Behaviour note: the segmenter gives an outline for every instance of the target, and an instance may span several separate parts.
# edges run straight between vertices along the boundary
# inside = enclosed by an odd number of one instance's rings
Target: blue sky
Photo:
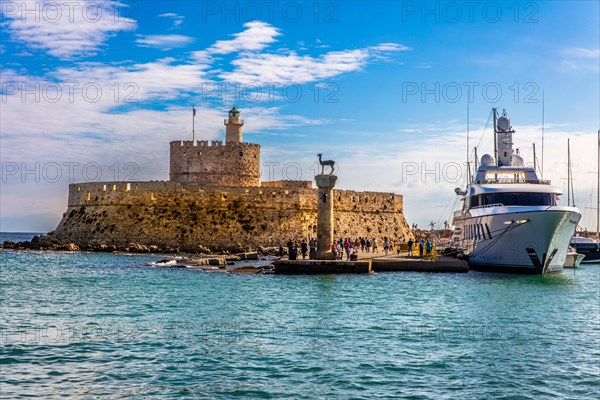
[[[534,142],[541,160],[542,95],[545,103],[544,177],[565,188],[567,138],[571,138],[577,202],[584,213],[583,225],[593,226],[596,136],[600,123],[599,41],[600,9],[597,1],[491,2],[373,2],[193,2],[189,1],[103,2],[1,2],[2,24],[0,55],[2,117],[0,121],[2,169],[1,230],[51,231],[65,210],[68,180],[168,179],[168,141],[191,138],[191,105],[198,109],[196,124],[199,139],[219,139],[224,135],[223,118],[234,103],[243,112],[245,140],[262,144],[262,162],[277,163],[263,166],[263,180],[282,177],[312,179],[316,152],[339,162],[339,188],[390,191],[404,195],[406,218],[412,223],[444,222],[455,204],[453,188],[462,184],[453,172],[454,164],[466,161],[467,100],[471,147],[480,143],[479,155],[492,149],[491,128],[484,129],[492,107],[506,108],[517,131],[514,141],[529,162]]]

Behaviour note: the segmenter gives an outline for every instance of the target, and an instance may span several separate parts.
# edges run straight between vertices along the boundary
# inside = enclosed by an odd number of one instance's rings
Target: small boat
[[[571,245],[576,251],[578,253],[584,256],[582,263],[600,263],[600,243],[591,238],[576,236],[571,240]]]
[[[565,262],[563,267],[566,268],[578,268],[585,256],[585,255],[577,253],[577,252],[573,247],[569,247],[569,248],[566,255]]]

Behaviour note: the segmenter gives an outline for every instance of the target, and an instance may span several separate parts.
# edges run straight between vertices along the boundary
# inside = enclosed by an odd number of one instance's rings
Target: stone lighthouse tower
[[[242,143],[242,126],[244,125],[244,121],[240,117],[240,113],[234,106],[229,112],[229,117],[224,122],[226,129],[226,136],[225,140],[226,144],[231,143],[239,144]]]

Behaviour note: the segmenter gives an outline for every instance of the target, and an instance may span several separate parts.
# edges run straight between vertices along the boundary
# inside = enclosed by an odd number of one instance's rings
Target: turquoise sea
[[[290,399],[372,399],[377,398],[438,399],[592,399],[600,397],[600,265],[587,265],[578,270],[545,277],[479,273],[457,274],[385,273],[366,276],[309,276],[237,275],[177,269],[162,269],[144,264],[161,257],[84,253],[1,251],[0,398],[155,399],[194,398],[203,399],[261,398]]]

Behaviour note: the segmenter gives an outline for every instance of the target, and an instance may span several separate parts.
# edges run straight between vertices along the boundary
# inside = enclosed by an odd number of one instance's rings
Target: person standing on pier
[[[424,243],[422,239],[420,239],[418,243],[419,247],[419,256],[422,257],[423,257]]]
[[[349,238],[346,238],[344,245],[346,253],[346,261],[348,261],[350,260],[351,250],[351,246],[352,248],[351,242]]]
[[[308,245],[305,239],[303,239],[301,243],[301,251],[303,261],[305,259],[306,259],[308,251]]]
[[[332,252],[334,255],[334,257],[337,261],[338,257],[337,244],[335,243],[333,243],[331,247]]]
[[[343,256],[343,247],[341,243],[339,242],[337,242],[336,246],[336,250],[337,258],[338,260],[342,260]]]
[[[408,255],[411,256],[412,256],[412,251],[414,243],[412,239],[409,239],[408,243],[407,244]]]
[[[311,238],[309,242],[309,259],[313,259],[312,260],[316,259],[317,246],[317,242],[315,238]]]
[[[431,253],[433,246],[432,242],[428,239],[427,240],[425,244],[426,255],[429,256],[431,255]]]

